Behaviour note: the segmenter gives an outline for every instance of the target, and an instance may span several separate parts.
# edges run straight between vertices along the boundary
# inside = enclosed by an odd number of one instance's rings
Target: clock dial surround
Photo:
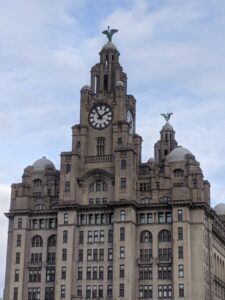
[[[113,113],[112,108],[108,105],[104,103],[101,103],[94,105],[91,109],[88,117],[89,123],[94,129],[101,130],[107,128],[111,123],[113,119]]]

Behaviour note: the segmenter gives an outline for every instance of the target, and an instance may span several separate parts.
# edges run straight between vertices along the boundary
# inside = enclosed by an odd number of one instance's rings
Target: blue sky
[[[200,163],[206,178],[210,181],[212,206],[225,200],[225,158],[225,141],[222,134],[225,129],[225,57],[225,2],[221,0],[191,0],[187,1],[175,0],[151,0],[121,1],[97,0],[93,1],[77,0],[40,0],[0,1],[0,134],[1,138],[0,147],[0,234],[0,256],[5,262],[7,223],[7,219],[1,214],[9,209],[11,182],[20,182],[23,171],[25,167],[44,155],[51,159],[58,168],[60,152],[71,150],[71,126],[79,122],[79,99],[81,86],[89,83],[90,68],[99,60],[99,52],[106,41],[101,32],[109,25],[120,30],[114,37],[114,42],[121,53],[120,61],[128,77],[128,92],[137,98],[137,132],[143,136],[143,161],[153,156],[153,146],[159,137],[159,132],[164,122],[160,116],[162,112],[174,112],[171,122],[175,130],[178,143],[190,149]],[[0,295],[3,288],[4,272],[0,273]]]

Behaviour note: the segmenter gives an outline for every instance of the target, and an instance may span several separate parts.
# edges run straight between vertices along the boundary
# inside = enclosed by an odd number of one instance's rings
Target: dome
[[[124,85],[125,84],[121,81],[117,81],[115,85],[117,87],[123,87]]]
[[[167,123],[162,127],[162,131],[165,130],[174,131],[174,130],[172,126],[169,122],[165,122]]]
[[[178,147],[174,149],[167,155],[166,160],[169,162],[184,161],[187,154],[192,155],[192,153],[187,149],[181,146],[179,147]]]
[[[55,167],[52,161],[46,158],[47,157],[43,157],[40,159],[36,160],[33,164],[33,171],[43,171],[47,168],[45,167],[50,167],[54,169],[55,169]]]
[[[116,45],[111,42],[107,42],[103,47],[102,50],[107,50],[111,49],[112,50],[117,50],[116,46],[114,46]]]
[[[225,203],[221,203],[217,204],[214,208],[214,211],[219,215],[225,215]]]

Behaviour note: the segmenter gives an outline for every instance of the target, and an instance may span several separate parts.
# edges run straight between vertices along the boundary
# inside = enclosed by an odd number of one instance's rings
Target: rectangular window
[[[83,231],[79,231],[79,244],[83,244],[84,242],[84,232]]]
[[[19,271],[17,268],[15,271],[14,277],[14,281],[17,282],[19,281]]]
[[[184,255],[183,254],[183,246],[178,246],[178,257],[179,259],[183,259]]]
[[[61,298],[65,298],[66,294],[66,289],[65,285],[61,285]]]
[[[197,179],[193,179],[193,188],[197,188]]]
[[[68,192],[70,191],[70,183],[71,182],[67,181],[65,183],[65,190],[63,191]]]
[[[78,261],[83,261],[83,249],[79,249],[78,256]]]
[[[159,248],[158,251],[158,255],[159,261],[170,261],[172,257],[172,248]]]
[[[41,280],[41,269],[39,268],[30,268],[29,271],[29,282],[40,282]]]
[[[88,231],[88,243],[92,243],[92,231]]]
[[[77,286],[77,295],[78,297],[82,297],[82,286],[78,285],[80,286]]]
[[[63,243],[67,243],[68,239],[68,231],[67,230],[63,230]]]
[[[108,248],[108,260],[113,260],[113,248]]]
[[[123,283],[119,285],[119,295],[120,297],[124,297],[124,284]]]
[[[62,261],[66,261],[67,259],[67,249],[62,249]]]
[[[98,296],[99,298],[103,298],[103,285],[99,285]]]
[[[139,269],[139,278],[140,280],[147,279],[152,279],[152,266],[140,266]]]
[[[68,213],[64,213],[64,225],[67,225],[68,223]]]
[[[20,264],[20,253],[18,252],[16,252],[16,264]]]
[[[171,298],[172,296],[172,285],[159,285],[158,288],[158,297],[161,299],[167,298]]]
[[[158,266],[158,279],[171,279],[172,277],[172,270],[171,266]]]
[[[18,229],[21,229],[22,227],[22,218],[18,218]]]
[[[150,262],[152,258],[152,249],[150,248],[148,249],[140,249],[140,260],[143,262]]]
[[[55,268],[46,268],[46,282],[54,282],[55,280]]]
[[[91,279],[96,280],[97,278],[97,267],[93,267],[93,278]]]
[[[50,198],[51,194],[51,189],[48,189],[47,192],[47,196],[49,196]]]
[[[121,227],[120,230],[120,241],[125,241],[125,227]]]
[[[17,237],[16,246],[19,247],[21,246],[21,234],[17,234]]]
[[[120,265],[120,278],[124,278],[125,273],[125,269],[124,265]]]
[[[163,212],[159,212],[158,215],[158,222],[161,223],[165,223],[165,214]]]
[[[181,278],[185,277],[184,276],[184,266],[185,265],[181,264],[178,266],[179,276]]]
[[[78,267],[78,280],[82,280],[83,275],[82,268],[83,267]]]
[[[151,213],[147,213],[147,224],[149,224],[153,223],[153,214]]]
[[[45,300],[54,300],[54,287],[46,287],[45,290]]]
[[[143,213],[141,213],[140,216],[140,224],[145,224],[146,222],[145,218],[145,214]]]
[[[152,285],[140,285],[139,288],[139,298],[144,299],[151,299],[152,297]]]
[[[87,267],[86,272],[86,279],[89,280],[91,279],[91,267]]]
[[[179,297],[184,297],[184,284],[179,284]]]
[[[93,261],[98,261],[98,249],[93,249]]]
[[[86,287],[86,298],[90,298],[91,296],[91,287],[92,286],[88,285]]]
[[[18,300],[18,287],[15,287],[14,289],[13,296],[13,300]]]
[[[61,270],[61,279],[64,280],[66,279],[66,268],[64,265]]]
[[[166,223],[171,223],[172,221],[172,213],[171,212],[167,212],[165,213]]]
[[[87,261],[91,261],[92,259],[92,249],[87,249]]]
[[[28,291],[28,300],[39,299],[40,299],[40,288],[39,288],[33,287],[35,288],[29,288]]]
[[[98,241],[98,230],[94,230],[94,242],[97,243]]]
[[[112,296],[112,285],[108,285],[107,288],[107,296]]]
[[[104,279],[104,267],[99,267],[99,279],[102,280]]]
[[[120,248],[120,259],[124,259],[125,257],[125,248],[126,247],[122,246]]]
[[[108,231],[108,242],[113,242],[113,231],[114,230],[110,229]]]
[[[121,189],[125,189],[126,187],[126,178],[121,178]]]
[[[100,243],[104,243],[104,230],[100,230]]]
[[[104,261],[104,249],[99,249],[99,261]]]
[[[177,213],[177,217],[178,221],[183,221],[183,210],[178,210]]]
[[[112,266],[108,266],[108,279],[112,279],[113,277],[113,267]]]
[[[183,228],[182,227],[178,227],[178,240],[183,240]]]

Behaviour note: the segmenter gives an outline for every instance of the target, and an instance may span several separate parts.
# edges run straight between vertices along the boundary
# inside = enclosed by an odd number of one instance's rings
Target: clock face
[[[129,125],[129,134],[132,134],[134,131],[134,119],[133,114],[131,110],[128,110],[127,113],[127,121]]]
[[[91,108],[88,119],[89,119],[89,124],[94,128],[100,130],[105,128],[109,126],[111,123],[113,119],[113,112],[111,108],[106,104],[97,104]]]

